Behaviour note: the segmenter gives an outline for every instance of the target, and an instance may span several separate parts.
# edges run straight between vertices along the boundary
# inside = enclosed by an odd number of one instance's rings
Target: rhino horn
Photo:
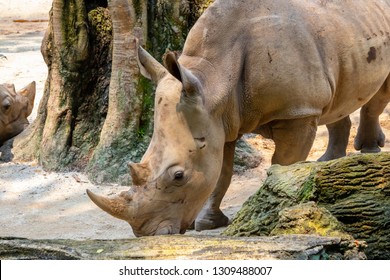
[[[139,186],[146,184],[150,174],[150,170],[149,166],[145,163],[133,163],[131,162],[128,164],[133,183],[134,185]]]
[[[141,74],[145,77],[149,79],[151,79],[157,83],[165,76],[168,72],[165,67],[161,64],[151,55],[144,49],[140,46],[138,46],[138,57],[137,57],[140,70]],[[138,41],[136,41],[136,44],[138,44]]]
[[[130,203],[132,200],[132,194],[129,192],[123,192],[118,196],[111,198],[104,197],[96,194],[87,189],[86,191],[90,199],[100,208],[111,215],[117,218],[127,221],[129,220],[130,207]]]

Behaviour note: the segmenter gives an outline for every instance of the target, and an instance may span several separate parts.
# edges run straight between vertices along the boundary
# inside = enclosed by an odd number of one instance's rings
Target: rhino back
[[[211,106],[225,106],[230,114],[235,114],[238,123],[234,125],[243,133],[251,131],[257,126],[276,119],[304,117],[311,115],[322,115],[320,123],[329,123],[341,118],[359,108],[376,93],[389,75],[390,51],[390,1],[301,0],[284,1],[280,0],[249,1],[217,0],[198,21],[188,36],[183,52],[182,63],[202,76],[207,87],[213,90],[205,90]]]

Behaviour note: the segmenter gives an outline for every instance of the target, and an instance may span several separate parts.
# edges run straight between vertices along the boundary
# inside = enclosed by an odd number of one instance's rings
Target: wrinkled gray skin
[[[345,155],[351,123],[348,115],[362,107],[360,124],[355,141],[355,148],[364,152],[378,152],[384,144],[384,137],[378,119],[390,99],[389,75],[390,71],[390,1],[370,0],[345,1],[341,0],[326,1],[322,0],[247,0],[243,1],[217,0],[200,18],[189,34],[182,54],[177,61],[174,53],[168,53],[163,67],[143,49],[139,47],[139,59],[142,73],[157,83],[155,102],[155,124],[153,138],[140,164],[129,164],[135,187],[113,198],[101,197],[88,191],[90,198],[101,208],[116,217],[129,222],[137,236],[148,235],[184,233],[194,220],[197,231],[227,225],[228,219],[219,209],[221,201],[230,183],[235,142],[245,133],[257,133],[274,140],[275,152],[271,162],[286,165],[306,159],[312,145],[318,125],[327,125],[330,134],[328,149],[319,160],[331,160]]]
[[[24,88],[16,92],[15,88],[13,84],[0,84],[0,146],[7,140],[15,136],[24,130],[29,123],[27,118],[31,113],[33,109],[36,90],[36,85],[34,81]]]

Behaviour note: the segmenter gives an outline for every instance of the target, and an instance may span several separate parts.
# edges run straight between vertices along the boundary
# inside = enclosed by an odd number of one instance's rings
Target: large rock
[[[366,241],[367,245],[364,251],[369,259],[390,259],[390,153],[385,153],[357,155],[327,162],[305,162],[287,166],[274,165],[268,171],[268,177],[259,191],[248,200],[237,214],[232,223],[225,231],[224,235],[237,236],[248,236],[286,234],[317,234],[323,236],[337,236],[346,240],[356,239],[357,243]]]
[[[236,146],[234,158],[234,172],[240,174],[238,173],[242,173],[248,169],[257,168],[255,167],[259,166],[262,160],[262,156],[260,152],[254,148],[246,141],[247,137],[244,137],[237,141]]]

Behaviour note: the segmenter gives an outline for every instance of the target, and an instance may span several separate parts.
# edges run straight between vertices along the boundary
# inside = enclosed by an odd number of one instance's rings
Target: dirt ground
[[[87,197],[84,189],[88,188],[100,194],[107,194],[118,193],[127,188],[116,185],[92,185],[84,174],[74,172],[68,173],[46,172],[34,162],[24,163],[10,162],[12,163],[0,163],[0,237],[11,236],[44,239],[62,239],[66,238],[79,239],[110,239],[129,238],[134,236],[129,225],[123,221],[113,218],[96,207]],[[31,11],[18,14],[16,8],[9,3],[19,2],[13,1],[0,0],[8,3],[8,16],[4,17],[4,11],[0,18],[0,53],[7,58],[0,58],[0,83],[14,83],[18,90],[33,80],[37,81],[37,97],[34,112],[30,118],[31,122],[35,118],[47,75],[47,68],[40,53],[40,44],[47,25],[47,12],[51,1],[39,0],[42,4],[36,7],[40,12]],[[223,202],[222,208],[229,217],[233,217],[244,201],[260,187],[270,163],[270,159],[273,152],[273,141],[262,139],[260,136],[248,140],[262,153],[263,160],[260,166],[239,175],[234,175],[232,182]],[[324,153],[327,142],[327,132],[325,127],[320,127],[313,147],[308,160],[316,160]],[[381,117],[381,122],[385,133],[390,140],[390,105]],[[357,112],[352,115],[353,125],[348,153],[356,153],[353,149],[353,138],[356,134],[356,130],[359,117]],[[218,234],[221,230],[213,230],[201,234]],[[390,143],[388,139],[383,150],[390,151]],[[23,19],[22,22],[14,22],[13,19]],[[199,234],[193,231],[189,231],[185,234]]]

